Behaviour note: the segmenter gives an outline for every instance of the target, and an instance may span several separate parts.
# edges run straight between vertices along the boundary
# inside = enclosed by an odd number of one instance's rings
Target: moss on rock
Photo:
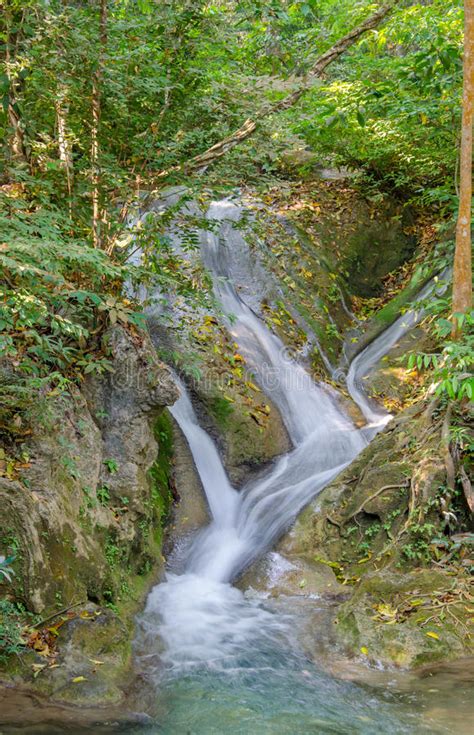
[[[166,367],[160,362],[146,335],[139,339],[118,328],[109,335],[115,371],[111,375],[89,379],[80,392],[58,398],[54,404],[55,422],[37,427],[28,441],[29,462],[19,468],[16,479],[0,478],[0,495],[3,505],[0,527],[1,548],[15,553],[13,581],[3,580],[4,593],[15,603],[45,619],[45,627],[38,623],[43,647],[22,655],[22,671],[9,659],[0,672],[0,677],[18,682],[25,680],[34,688],[66,701],[110,703],[122,698],[121,682],[129,664],[134,617],[162,566],[162,528],[171,502],[170,479],[172,468],[172,424],[162,408],[177,399],[177,390]],[[71,609],[70,615],[60,612]]]
[[[338,640],[346,652],[378,662],[411,668],[425,663],[455,658],[472,653],[472,643],[468,635],[470,620],[464,600],[469,599],[469,581],[463,565],[442,570],[434,565],[432,541],[436,533],[443,535],[443,524],[438,505],[439,494],[443,488],[445,469],[439,452],[441,427],[439,417],[427,418],[422,404],[413,406],[400,414],[359,456],[299,517],[294,527],[280,543],[279,550],[287,557],[327,561],[337,569],[338,577],[352,593],[350,599],[340,607],[336,631]],[[417,508],[423,510],[423,517],[410,515],[413,493],[417,499]]]
[[[453,578],[439,570],[419,569],[403,574],[391,571],[375,572],[364,576],[351,598],[340,607],[337,618],[337,631],[339,642],[353,654],[365,656],[374,663],[390,664],[405,668],[414,668],[424,664],[453,659],[472,653],[474,647],[466,637],[464,625],[468,617],[460,604],[446,613],[444,620],[430,620],[433,611],[430,602],[436,596],[448,595],[453,588]]]

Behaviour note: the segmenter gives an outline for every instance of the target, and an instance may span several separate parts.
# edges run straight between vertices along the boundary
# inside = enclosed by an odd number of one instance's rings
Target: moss
[[[170,482],[172,474],[173,446],[173,428],[171,418],[167,411],[162,411],[154,424],[154,434],[159,446],[158,455],[149,472],[151,480],[151,496],[153,512],[153,526],[157,543],[161,543],[163,527],[167,520],[172,498],[170,487]]]
[[[159,451],[156,459],[149,471],[150,484],[149,495],[137,524],[139,531],[133,546],[113,531],[104,531],[102,545],[107,566],[105,578],[99,588],[97,598],[101,599],[121,617],[126,620],[137,611],[138,602],[142,601],[161,564],[163,530],[167,521],[172,499],[170,488],[173,456],[173,432],[171,419],[167,411],[162,411],[156,421],[154,427],[154,434],[159,446]]]
[[[408,285],[403,289],[383,307],[377,311],[373,317],[364,324],[364,329],[363,333],[356,336],[352,336],[351,341],[346,344],[347,355],[351,360],[373,341],[404,312],[402,311],[407,308],[420,291],[429,281],[433,275],[432,273],[427,274],[424,269],[420,267],[415,270]]]
[[[111,704],[119,702],[123,697],[123,688],[130,671],[135,616],[142,606],[162,564],[162,535],[171,501],[170,483],[173,453],[172,424],[168,413],[164,411],[158,416],[154,428],[155,437],[159,443],[159,453],[149,472],[150,479],[149,494],[139,521],[140,532],[131,546],[120,534],[108,528],[95,529],[105,560],[96,559],[101,571],[94,580],[81,579],[80,597],[86,602],[88,594],[104,604],[100,606],[88,604],[75,608],[78,616],[62,626],[56,643],[60,664],[58,669],[47,669],[34,679],[31,664],[43,665],[49,661],[22,647],[18,652],[1,639],[3,628],[13,643],[12,632],[19,633],[22,617],[16,613],[14,617],[0,616],[0,643],[6,654],[1,669],[1,678],[12,681],[27,679],[34,690],[67,702]],[[57,591],[69,589],[63,576],[66,567],[71,580],[80,579],[81,559],[75,554],[72,531],[66,527],[64,538],[55,539],[46,534],[44,540],[58,579],[47,579],[43,582],[53,585]],[[65,600],[56,597],[57,608],[78,597],[77,583]],[[124,509],[124,523],[129,511]],[[85,677],[79,683],[74,681],[78,677]],[[84,616],[84,611],[93,611]],[[21,653],[20,657],[10,654]]]
[[[335,264],[326,250],[328,243],[328,234],[315,241],[298,222],[292,221],[291,227],[296,235],[295,249],[298,254],[298,263],[289,268],[288,259],[283,262],[273,255],[272,261],[277,270],[284,264],[284,276],[281,280],[281,287],[286,298],[302,318],[309,329],[313,331],[324,352],[335,360],[340,350],[342,342],[341,332],[348,326],[347,315],[341,306],[341,295],[345,290],[345,282],[341,275],[341,269]],[[289,273],[293,282],[291,289],[285,283],[285,276]],[[292,251],[291,242],[287,242],[287,248]],[[310,277],[310,285],[305,276]],[[332,322],[328,319],[329,314],[332,318]],[[289,239],[287,233],[284,241]],[[308,285],[312,286],[308,292]],[[286,325],[284,331],[288,331]]]
[[[220,395],[216,395],[210,399],[208,405],[211,413],[219,427],[226,429],[229,425],[230,420],[234,410],[230,401]]]
[[[400,267],[412,254],[415,246],[415,240],[406,236],[403,232],[402,225],[397,217],[391,218],[388,210],[381,220],[361,223],[349,239],[341,266],[348,274],[347,278],[353,294],[364,297],[370,297],[379,294],[382,288],[382,280],[384,276]]]
[[[351,598],[341,606],[337,618],[337,632],[339,640],[352,654],[360,655],[360,648],[367,650],[370,660],[380,663],[412,668],[423,664],[455,658],[472,651],[472,645],[464,636],[462,606],[458,607],[455,618],[449,614],[437,620],[430,598],[440,600],[452,590],[452,577],[437,570],[415,570],[406,575],[390,571],[369,574],[362,579]],[[459,624],[452,623],[457,619]]]

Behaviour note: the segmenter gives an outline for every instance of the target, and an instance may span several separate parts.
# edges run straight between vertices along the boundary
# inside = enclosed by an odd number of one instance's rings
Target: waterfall
[[[151,647],[158,633],[165,647],[159,657],[172,669],[199,665],[228,666],[233,657],[252,648],[256,640],[281,635],[282,621],[254,602],[248,601],[231,583],[235,576],[268,548],[291,523],[302,508],[357,456],[371,438],[389,419],[388,413],[372,405],[363,392],[361,380],[368,371],[417,320],[416,314],[406,314],[362,352],[354,362],[349,373],[348,386],[371,426],[370,432],[356,429],[329,387],[314,383],[303,367],[290,357],[281,341],[252,310],[238,293],[233,272],[236,253],[249,260],[248,247],[239,229],[232,225],[241,217],[241,208],[227,199],[211,204],[207,217],[219,223],[219,227],[200,233],[202,258],[213,277],[216,294],[229,318],[228,327],[262,389],[279,408],[293,443],[293,450],[283,456],[257,480],[249,482],[239,493],[231,486],[214,443],[199,425],[185,387],[181,384],[181,396],[171,411],[187,439],[213,516],[210,525],[198,533],[191,545],[184,573],[178,575],[169,573],[165,582],[155,587],[150,594],[142,620],[142,630]]]
[[[423,306],[416,304],[401,316],[366,347],[351,363],[347,378],[347,385],[351,396],[361,409],[369,425],[364,428],[365,435],[370,439],[390,420],[391,416],[373,401],[368,398],[363,387],[363,378],[369,373],[371,368],[398,342],[401,337],[415,327],[424,314]],[[419,304],[436,288],[436,282],[430,280],[417,295],[416,300]],[[447,270],[441,275],[442,279],[447,274]],[[443,285],[441,291],[445,290]]]

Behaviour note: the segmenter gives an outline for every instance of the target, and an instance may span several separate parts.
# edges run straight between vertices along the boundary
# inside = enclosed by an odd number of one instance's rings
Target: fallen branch
[[[285,110],[294,105],[312,85],[315,79],[320,78],[327,67],[336,60],[366,32],[376,27],[392,10],[399,0],[391,0],[383,5],[375,13],[333,45],[330,49],[320,56],[305,75],[301,84],[297,89],[278,102],[266,104],[253,118],[248,118],[235,132],[218,142],[201,154],[195,156],[187,161],[169,168],[160,172],[155,176],[159,179],[167,178],[171,173],[183,171],[188,173],[207,166],[217,160],[252,135],[258,126],[258,122],[272,114]]]
[[[72,604],[60,610],[41,620],[31,627],[36,628],[40,628],[46,623],[52,620],[57,617],[62,615],[68,612],[75,607],[86,604],[88,600],[83,600]]]

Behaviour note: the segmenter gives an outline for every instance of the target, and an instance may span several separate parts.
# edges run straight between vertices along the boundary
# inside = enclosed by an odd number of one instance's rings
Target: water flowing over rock
[[[147,651],[145,658],[150,656],[153,635],[158,631],[163,643],[162,659],[172,668],[213,661],[215,665],[228,665],[229,659],[240,655],[261,636],[281,634],[280,622],[264,625],[261,618],[267,615],[258,605],[245,603],[243,596],[228,583],[272,544],[292,522],[300,510],[368,444],[364,432],[356,429],[328,386],[314,383],[304,369],[289,356],[283,344],[246,302],[244,293],[236,288],[234,272],[238,262],[238,272],[251,268],[248,247],[236,224],[242,215],[242,209],[231,200],[212,203],[206,216],[219,227],[201,233],[201,250],[203,261],[213,275],[214,288],[225,313],[230,316],[229,330],[252,369],[260,386],[278,406],[295,449],[282,457],[260,477],[249,482],[238,494],[230,484],[215,446],[199,424],[184,385],[181,397],[172,412],[188,441],[211,509],[212,522],[198,534],[191,546],[184,573],[171,575],[151,593],[141,622],[143,637],[138,647]],[[383,409],[376,410],[359,391],[359,405],[372,423],[371,436],[383,427],[389,417]],[[394,339],[382,337],[360,360],[364,373],[393,343]],[[411,323],[408,318],[403,325],[397,324],[397,334],[409,329]]]

